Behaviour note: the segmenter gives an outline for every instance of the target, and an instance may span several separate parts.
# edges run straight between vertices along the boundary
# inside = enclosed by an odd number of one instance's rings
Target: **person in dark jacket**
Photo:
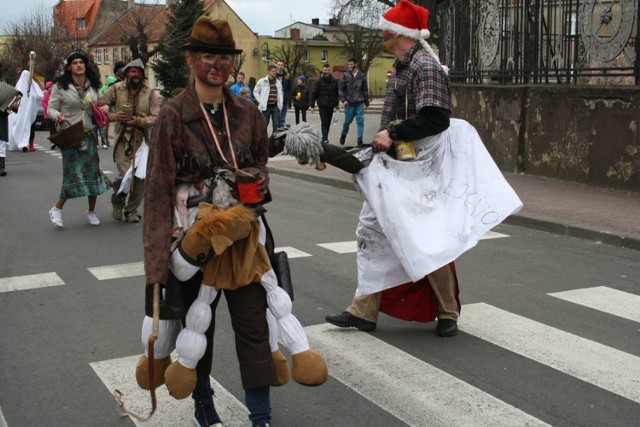
[[[311,95],[310,105],[312,113],[315,112],[315,105],[317,101],[321,122],[322,142],[329,143],[328,138],[329,130],[334,110],[338,110],[339,96],[339,85],[337,80],[332,76],[330,64],[324,64],[322,73],[315,83]]]
[[[297,84],[293,91],[293,103],[295,111],[295,120],[296,124],[300,124],[300,114],[301,112],[303,122],[306,122],[306,113],[309,107],[309,92],[305,84],[306,80],[306,76],[298,76]]]
[[[287,111],[291,105],[292,101],[292,83],[290,75],[286,71],[284,62],[280,59],[276,64],[277,70],[276,77],[281,83],[283,91],[283,105],[280,111],[279,120],[279,126],[280,128],[284,127]]]
[[[345,117],[340,139],[340,144],[344,146],[349,128],[355,117],[357,124],[357,144],[359,147],[363,146],[364,118],[365,109],[369,107],[369,97],[367,80],[365,74],[357,68],[357,62],[354,58],[350,58],[347,63],[348,70],[343,75],[340,82],[339,91],[340,100],[343,104]]]

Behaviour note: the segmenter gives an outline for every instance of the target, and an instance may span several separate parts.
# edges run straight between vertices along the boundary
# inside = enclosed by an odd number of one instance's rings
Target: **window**
[[[309,51],[305,49],[303,55],[303,61],[308,62],[309,62]]]
[[[112,58],[114,62],[120,61],[119,60],[119,48],[113,48],[113,58]]]
[[[576,13],[568,13],[566,14],[565,15],[565,26],[564,33],[565,35],[574,36],[577,34],[576,29]]]
[[[96,64],[101,64],[102,60],[102,50],[100,49],[96,49],[95,54]]]
[[[344,57],[343,58],[347,57],[348,53],[346,50],[342,50],[344,51],[340,51],[340,57]]]
[[[323,50],[321,54],[321,61],[324,62],[328,62],[328,52],[325,50]]]
[[[77,29],[79,30],[83,30],[87,28],[87,22],[85,18],[77,18],[76,21]]]
[[[109,49],[105,48],[103,52],[104,57],[103,60],[104,60],[104,64],[109,64]]]
[[[127,48],[122,47],[121,50],[121,57],[122,61],[127,62],[128,54]]]

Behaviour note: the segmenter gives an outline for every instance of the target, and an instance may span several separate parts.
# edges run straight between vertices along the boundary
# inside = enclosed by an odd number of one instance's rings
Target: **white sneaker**
[[[89,222],[91,226],[96,226],[100,225],[100,221],[97,217],[94,211],[87,211],[87,217]]]
[[[62,211],[63,210],[56,208],[54,205],[49,212],[50,217],[51,221],[55,226],[59,228],[63,228]]]
[[[107,148],[108,150],[108,146],[106,144],[102,144],[102,149],[106,150]]]

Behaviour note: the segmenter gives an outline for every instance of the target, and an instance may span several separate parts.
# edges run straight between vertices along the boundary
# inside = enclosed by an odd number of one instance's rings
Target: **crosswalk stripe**
[[[140,356],[130,356],[122,358],[90,363],[90,365],[111,393],[116,389],[122,392],[125,407],[132,412],[145,417],[151,409],[151,401],[149,392],[139,388],[135,380],[135,368]],[[192,398],[177,400],[170,396],[165,387],[161,386],[156,390],[157,400],[157,410],[148,422],[140,422],[131,417],[135,425],[147,427],[157,427],[187,425],[192,425],[194,406]],[[242,427],[248,425],[248,411],[244,405],[212,378],[211,383],[215,393],[214,400],[217,411],[226,426],[231,427]],[[174,361],[176,357],[174,353],[173,357]]]
[[[458,324],[461,330],[515,353],[551,367],[565,373],[636,402],[640,403],[640,357],[629,354],[500,309],[484,303],[464,305]]]
[[[353,241],[335,242],[319,244],[317,245],[319,246],[337,253],[342,254],[349,253],[353,253],[357,252],[357,240],[351,240]],[[492,231],[488,231],[480,240],[485,240],[503,238],[509,237],[510,236]]]
[[[1,407],[0,408],[0,427],[8,427],[8,425],[5,418],[4,417]]]
[[[353,253],[357,251],[357,240],[352,240],[354,241],[339,242],[320,244],[317,245],[319,246],[337,253],[343,254],[346,253]]]
[[[640,323],[640,296],[603,286],[553,293],[549,293],[548,295],[567,301],[620,317]]]
[[[358,331],[340,329],[328,324],[320,324],[305,328],[311,344],[328,362],[331,376],[402,421],[412,426],[424,426],[427,421],[430,426],[468,425],[519,426],[547,425],[542,421],[376,338]]]
[[[279,252],[283,251],[286,252],[289,259],[295,258],[308,257],[313,256],[310,254],[295,248],[291,247],[276,247],[273,252]]]
[[[87,268],[98,280],[104,280],[137,276],[144,275],[144,262],[136,262],[134,263],[120,264],[116,265]]]
[[[19,276],[4,278],[0,278],[0,292],[8,292],[55,286],[64,285],[65,283],[56,273],[51,272],[49,273],[45,273]]]

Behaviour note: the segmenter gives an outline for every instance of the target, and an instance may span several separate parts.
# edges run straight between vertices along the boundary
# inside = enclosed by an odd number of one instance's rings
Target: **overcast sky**
[[[308,23],[314,18],[319,18],[321,24],[326,24],[330,16],[330,8],[331,0],[226,0],[229,5],[252,30],[260,34],[273,36],[275,31],[297,21]],[[59,0],[0,0],[0,33],[4,33],[5,25],[20,20],[23,16],[27,15],[40,5],[52,8]],[[147,4],[156,3],[156,0],[145,0]],[[161,4],[165,0],[160,0]]]

